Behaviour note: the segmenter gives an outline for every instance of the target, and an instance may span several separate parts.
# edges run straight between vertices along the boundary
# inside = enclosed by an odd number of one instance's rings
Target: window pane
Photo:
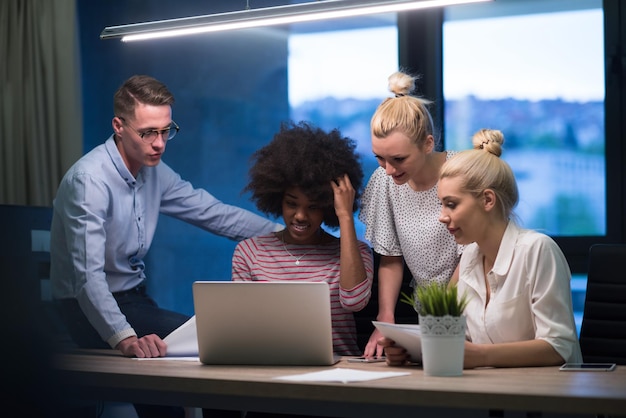
[[[357,150],[361,156],[364,173],[364,182],[368,181],[370,175],[378,165],[372,154],[370,138],[370,120],[376,108],[384,98],[390,95],[387,86],[387,77],[398,68],[398,38],[395,16],[385,18],[385,24],[367,25],[371,20],[363,19],[358,29],[341,29],[339,25],[334,26],[335,30],[308,31],[304,33],[294,33],[289,36],[288,85],[291,119],[296,121],[307,120],[326,130],[337,128],[346,136],[357,141]],[[355,217],[358,238],[363,239],[364,225]],[[355,19],[350,19],[351,25],[355,26]]]
[[[516,175],[520,191],[520,202],[516,211],[525,227],[541,230],[552,236],[593,236],[606,234],[606,192],[605,175],[603,17],[601,1],[577,2],[575,9],[566,2],[559,0],[541,2],[541,13],[536,13],[537,2],[509,1],[489,3],[488,17],[447,15],[443,30],[444,42],[444,64],[445,134],[446,148],[459,150],[471,147],[471,135],[480,128],[494,128],[502,130],[505,135],[504,159],[510,163]]]

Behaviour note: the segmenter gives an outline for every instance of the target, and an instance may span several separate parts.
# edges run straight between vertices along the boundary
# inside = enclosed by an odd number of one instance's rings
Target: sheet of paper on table
[[[281,380],[301,382],[319,381],[326,382],[340,382],[344,383],[374,380],[400,376],[411,375],[407,372],[390,372],[368,371],[338,367],[326,370],[296,375],[275,377],[275,379]]]

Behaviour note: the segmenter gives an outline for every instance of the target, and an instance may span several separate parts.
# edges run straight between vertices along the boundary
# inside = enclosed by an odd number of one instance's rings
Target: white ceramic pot
[[[430,376],[461,376],[463,372],[464,348],[465,340],[466,320],[465,316],[454,317],[447,315],[442,317],[428,316],[421,316],[420,314],[419,318],[422,352],[422,362],[424,373]]]

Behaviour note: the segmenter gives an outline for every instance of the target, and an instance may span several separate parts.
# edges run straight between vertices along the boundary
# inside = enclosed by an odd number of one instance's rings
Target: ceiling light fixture
[[[483,2],[492,0],[319,0],[310,2],[255,9],[247,9],[239,11],[157,21],[105,27],[101,33],[100,39],[120,38],[124,42],[206,33],[211,32],[286,24],[338,18],[404,11],[469,3]]]

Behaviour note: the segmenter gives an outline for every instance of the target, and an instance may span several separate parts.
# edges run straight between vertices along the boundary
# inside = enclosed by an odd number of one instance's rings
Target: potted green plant
[[[426,316],[428,315],[440,317],[447,315],[457,317],[462,315],[467,304],[467,295],[462,295],[459,299],[457,285],[446,285],[438,282],[434,282],[423,286],[416,287],[413,294],[409,295],[401,291],[401,302],[411,305],[419,315]]]
[[[422,286],[416,287],[412,296],[402,292],[400,301],[412,305],[418,314],[420,327],[422,355],[422,363],[425,374],[433,376],[455,376],[462,375],[464,351],[466,322],[463,314],[468,301],[466,294],[459,296],[457,287],[453,285],[446,285],[435,282]]]

